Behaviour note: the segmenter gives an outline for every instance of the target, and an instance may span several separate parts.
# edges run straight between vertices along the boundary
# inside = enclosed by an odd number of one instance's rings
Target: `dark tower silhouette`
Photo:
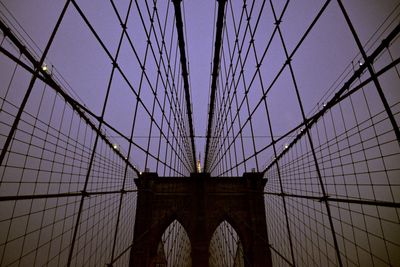
[[[141,246],[133,246],[131,252],[130,266],[155,266],[154,261],[157,257],[157,249],[162,235],[167,227],[172,221],[177,220],[182,224],[188,234],[191,244],[191,250],[192,266],[209,266],[209,249],[211,237],[219,224],[225,220],[232,224],[239,235],[245,257],[244,266],[272,266],[271,255],[268,247],[268,243],[263,192],[266,180],[258,173],[245,173],[243,177],[234,177],[215,179],[206,174],[194,174],[189,178],[159,177],[154,173],[143,173],[136,181],[138,192],[137,212],[133,242]]]

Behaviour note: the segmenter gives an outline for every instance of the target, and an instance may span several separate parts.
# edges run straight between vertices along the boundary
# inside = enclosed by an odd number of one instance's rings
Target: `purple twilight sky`
[[[334,0],[328,6],[294,56],[292,63],[305,112],[309,115],[332,85],[353,60],[357,63],[358,49],[337,4]],[[75,92],[74,97],[97,115],[101,114],[112,64],[105,52],[83,21],[76,8],[70,5],[45,61],[49,65],[53,65]],[[184,1],[182,6],[187,37],[186,43],[190,68],[190,89],[193,106],[193,119],[196,136],[205,136],[207,124],[215,18],[217,3],[213,1]],[[34,49],[43,50],[65,1],[48,1],[44,0],[28,1],[3,1],[1,7],[2,15],[9,19]],[[302,122],[300,110],[288,69],[286,67],[268,94],[267,98],[274,135],[280,136]],[[115,55],[121,33],[121,27],[110,1],[80,1],[76,2],[111,54]],[[116,73],[111,84],[111,91],[104,117],[107,122],[129,138],[136,103],[136,99],[121,75]],[[394,8],[398,7],[398,1],[359,1],[344,1],[346,8],[364,45]],[[325,2],[315,0],[289,2],[280,26],[288,51],[292,51]],[[254,38],[258,59],[262,55],[275,26],[275,22],[269,1],[262,8],[260,0],[246,6],[246,12],[250,13],[250,26],[253,30],[258,22]],[[150,16],[143,1],[133,2],[127,26],[127,31],[141,61],[145,61],[146,38],[138,9],[143,13],[143,19],[149,31]],[[265,87],[270,83],[286,60],[280,39],[275,37],[263,60],[260,71]],[[135,91],[139,91],[141,76],[140,67],[125,36],[118,61]],[[244,5],[238,1],[229,1],[226,12],[226,30],[224,34],[224,61],[228,61],[228,39],[233,50],[234,23],[237,28]],[[148,51],[146,66],[149,83],[142,81],[141,97],[145,106],[151,110],[153,97],[149,87],[156,87],[156,61]],[[244,67],[244,74],[237,84],[237,100],[233,101],[232,108],[236,112],[244,97],[244,91],[256,69],[255,55],[251,50]],[[251,86],[248,95],[249,107],[240,106],[240,123],[233,126],[235,133],[261,97],[260,83],[256,80]],[[140,106],[137,114],[144,126],[135,127],[136,143],[146,149],[150,125],[148,116]],[[174,31],[173,16],[173,5],[166,1],[157,1],[158,12],[161,22],[167,17],[166,41]],[[269,130],[264,113],[258,110],[254,113],[252,127],[255,136],[269,136]],[[245,137],[250,135],[251,130],[247,124],[243,129],[244,140],[240,151],[228,153],[242,154],[244,159],[253,153],[251,141]],[[272,156],[272,150],[259,154],[258,164],[253,159],[247,161],[248,167],[241,166],[239,172],[266,164]],[[239,39],[244,40],[243,56],[251,40],[243,22],[239,32]],[[145,164],[144,153],[134,148],[131,157],[143,170]],[[114,1],[121,18],[125,18],[129,0]],[[197,158],[199,153],[204,158],[205,138],[197,137],[196,142]],[[281,15],[284,1],[272,1],[276,14]],[[271,142],[270,138],[256,138],[256,147],[261,147]],[[126,154],[128,143],[116,136],[115,140]],[[227,78],[224,73],[219,80],[218,92],[222,92],[222,85]],[[399,93],[388,89],[388,99],[396,99]],[[160,124],[161,95],[159,108],[154,109]],[[156,158],[156,142],[151,142],[150,148]],[[148,164],[151,169],[156,169],[154,160]],[[159,136],[160,132],[153,131],[152,135]],[[147,7],[151,10],[154,3],[149,3]],[[221,64],[222,70],[228,66]],[[153,35],[150,40],[155,44]],[[167,130],[163,128],[163,132],[167,135]],[[372,48],[378,43],[371,43]],[[33,42],[39,47],[34,48]],[[110,133],[112,137],[118,134]]]

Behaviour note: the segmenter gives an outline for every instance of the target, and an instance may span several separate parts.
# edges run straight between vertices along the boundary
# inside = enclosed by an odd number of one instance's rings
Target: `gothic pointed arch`
[[[209,267],[216,267],[221,266],[238,267],[245,266],[244,263],[245,261],[242,243],[238,233],[234,228],[228,221],[224,220],[218,226],[215,230],[212,236],[210,241],[209,252]]]
[[[261,175],[251,174],[240,177],[213,179],[205,175],[194,176],[190,179],[175,177],[159,177],[155,174],[149,174],[134,180],[139,190],[133,244],[140,244],[140,246],[132,246],[130,262],[131,267],[141,266],[150,267],[154,266],[152,260],[156,258],[162,261],[159,266],[185,266],[172,260],[177,251],[169,248],[168,242],[177,238],[183,233],[187,233],[187,240],[190,240],[190,251],[192,267],[221,266],[233,266],[260,267],[271,266],[270,252],[268,248],[268,237],[266,231],[264,201],[262,191],[266,182]],[[229,233],[229,237],[225,234],[232,244],[229,248],[230,264],[210,264],[210,245],[214,231],[218,233]],[[189,246],[181,242],[179,251],[187,249]],[[190,262],[187,257],[181,255],[184,263]],[[222,232],[216,229],[223,228]],[[188,255],[187,251],[182,255]]]
[[[176,218],[173,222],[171,222],[162,235],[158,246],[162,248],[162,251],[158,251],[165,256],[164,257],[162,262],[163,266],[170,267],[174,266],[179,267],[188,267],[192,265],[191,252],[191,243],[187,232],[183,226]]]

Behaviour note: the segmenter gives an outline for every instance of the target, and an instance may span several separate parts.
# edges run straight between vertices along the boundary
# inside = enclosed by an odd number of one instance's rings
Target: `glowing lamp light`
[[[118,149],[118,145],[117,144],[113,144],[113,147],[116,151]]]
[[[42,65],[42,70],[46,72],[48,71],[48,66],[45,64]]]
[[[201,164],[199,159],[197,162],[197,170],[200,174],[201,170]]]
[[[288,149],[289,145],[287,144],[285,144],[284,147],[286,149]]]

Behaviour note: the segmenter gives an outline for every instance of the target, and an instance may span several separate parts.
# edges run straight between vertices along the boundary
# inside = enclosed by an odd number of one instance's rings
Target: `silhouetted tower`
[[[191,245],[191,266],[198,267],[209,266],[210,254],[210,242],[217,227],[224,221],[229,222],[238,234],[243,252],[241,259],[246,267],[252,266],[257,267],[272,266],[271,255],[268,245],[268,240],[263,192],[266,181],[259,173],[245,173],[243,177],[214,178],[205,173],[197,174],[192,174],[190,178],[166,177],[158,177],[156,173],[144,173],[135,181],[139,190],[138,197],[134,236],[134,244],[140,244],[132,247],[131,253],[130,266],[157,266],[155,263],[159,257],[158,250],[162,235],[173,221],[178,220],[187,232]]]

